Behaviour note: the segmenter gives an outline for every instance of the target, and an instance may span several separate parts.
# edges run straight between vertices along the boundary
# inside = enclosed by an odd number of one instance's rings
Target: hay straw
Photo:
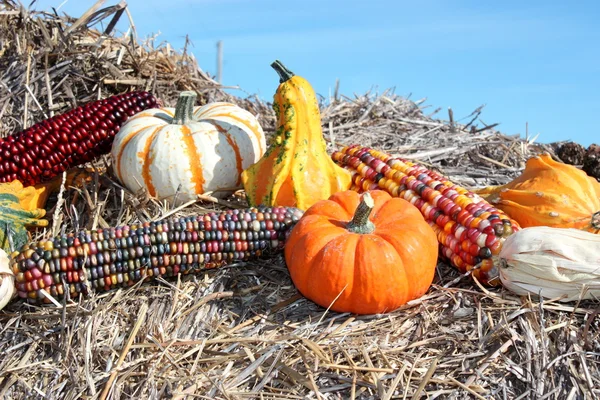
[[[86,399],[155,398],[192,399],[471,399],[591,399],[600,396],[600,357],[598,304],[590,301],[568,304],[514,296],[500,288],[485,288],[443,263],[439,263],[434,284],[426,295],[387,315],[359,316],[326,311],[300,296],[292,284],[281,255],[264,261],[243,263],[202,274],[154,282],[38,308],[16,300],[0,312],[0,394],[2,398]],[[9,0],[0,14],[1,55],[0,60],[0,133],[9,134],[86,101],[138,88],[150,90],[171,106],[180,90],[196,90],[201,104],[218,100],[232,101],[256,114],[268,135],[274,132],[275,117],[269,105],[256,98],[238,98],[224,92],[214,79],[200,69],[195,59],[185,49],[179,53],[166,44],[156,46],[153,38],[139,42],[134,34],[117,36],[114,20],[129,14],[124,3],[93,10],[79,18],[30,11]],[[450,114],[451,121],[433,118],[440,110],[428,113],[423,99],[415,102],[387,91],[382,94],[368,93],[350,98],[339,95],[337,86],[334,99],[321,103],[323,126],[330,148],[356,142],[419,161],[465,186],[502,184],[518,174],[527,158],[544,150],[553,154],[553,147],[495,131],[496,124],[481,121],[482,106],[466,117]],[[111,174],[108,156],[94,162],[109,169],[81,188],[63,187],[60,206],[55,195],[48,201],[48,218],[60,207],[62,220],[56,222],[59,232],[150,220],[167,215],[186,215],[245,205],[243,192],[217,203],[210,196],[178,208],[123,189]],[[51,230],[42,227],[33,232],[35,240],[51,235]]]

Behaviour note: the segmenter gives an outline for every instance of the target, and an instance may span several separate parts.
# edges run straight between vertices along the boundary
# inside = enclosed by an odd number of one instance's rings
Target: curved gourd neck
[[[295,74],[286,67],[278,59],[271,64],[271,67],[275,69],[275,70],[278,74],[280,78],[280,83],[283,83],[287,81],[292,78]]]

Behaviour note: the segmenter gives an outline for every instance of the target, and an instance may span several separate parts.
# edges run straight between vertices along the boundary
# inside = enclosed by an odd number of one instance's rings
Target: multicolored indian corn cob
[[[29,244],[10,255],[11,269],[16,277],[16,287],[18,296],[32,303],[50,303],[46,293],[58,300],[69,294],[71,298],[94,291],[107,291],[115,288],[131,286],[138,281],[157,276],[170,277],[180,274],[189,274],[233,263],[257,258],[282,249],[290,230],[302,215],[302,210],[285,207],[255,207],[242,210],[230,210],[197,216],[171,218],[160,221],[91,231],[87,230]]]
[[[157,106],[157,99],[148,92],[138,91],[113,96],[77,107],[67,112],[42,121],[22,131],[0,139],[0,182],[9,182],[19,179],[24,186],[34,185],[52,178],[73,167],[92,160],[98,156],[109,152],[115,135],[126,120],[136,113]]]
[[[369,148],[352,145],[332,154],[333,160],[353,173],[353,190],[362,191],[380,189],[410,202],[417,207],[436,233],[440,247],[440,254],[463,273],[471,270],[476,266],[480,266],[472,274],[481,282],[491,285],[498,285],[498,267],[494,265],[493,256],[498,254],[506,237],[520,229],[518,223],[511,219],[503,212],[497,209],[475,194],[451,182],[441,175],[422,166],[400,158],[394,158],[382,152]]]

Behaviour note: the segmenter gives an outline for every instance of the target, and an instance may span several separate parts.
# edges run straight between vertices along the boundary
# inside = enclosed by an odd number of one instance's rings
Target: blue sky
[[[600,143],[600,129],[595,119],[600,113],[600,28],[596,20],[600,17],[600,1],[510,1],[496,2],[474,1],[306,0],[299,2],[262,0],[129,0],[128,4],[140,38],[159,33],[157,41],[166,41],[180,50],[187,34],[194,45],[191,49],[204,70],[214,75],[216,71],[216,42],[222,39],[224,54],[223,85],[239,85],[245,91],[234,91],[239,96],[255,94],[270,101],[279,81],[269,63],[278,58],[296,73],[308,79],[319,94],[327,98],[340,78],[340,93],[350,96],[372,90],[379,93],[394,87],[396,93],[416,100],[426,97],[431,110],[443,107],[437,117],[447,118],[447,107],[452,107],[456,120],[465,117],[481,104],[487,104],[481,117],[485,123],[500,122],[499,130],[507,134],[525,134],[525,123],[529,123],[529,136],[540,134],[537,141],[573,140],[587,146],[593,142]],[[69,0],[58,10],[77,17],[93,4],[93,0]],[[41,10],[60,6],[64,0],[39,0],[32,7]],[[107,0],[103,6],[117,4],[118,0]],[[119,29],[127,29],[124,17]]]

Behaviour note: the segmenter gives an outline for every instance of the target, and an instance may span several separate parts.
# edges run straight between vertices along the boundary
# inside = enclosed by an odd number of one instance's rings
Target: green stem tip
[[[364,193],[352,219],[348,224],[346,228],[350,232],[362,234],[368,234],[373,232],[375,228],[374,224],[369,220],[370,215],[374,206],[374,201],[370,193]]]
[[[175,114],[173,120],[173,124],[179,125],[183,125],[192,120],[193,118],[193,111],[197,95],[195,91],[184,91],[180,93],[175,109]]]
[[[273,67],[280,77],[280,83],[283,83],[292,78],[295,74],[282,64],[280,60],[275,60],[271,65],[272,69]]]

